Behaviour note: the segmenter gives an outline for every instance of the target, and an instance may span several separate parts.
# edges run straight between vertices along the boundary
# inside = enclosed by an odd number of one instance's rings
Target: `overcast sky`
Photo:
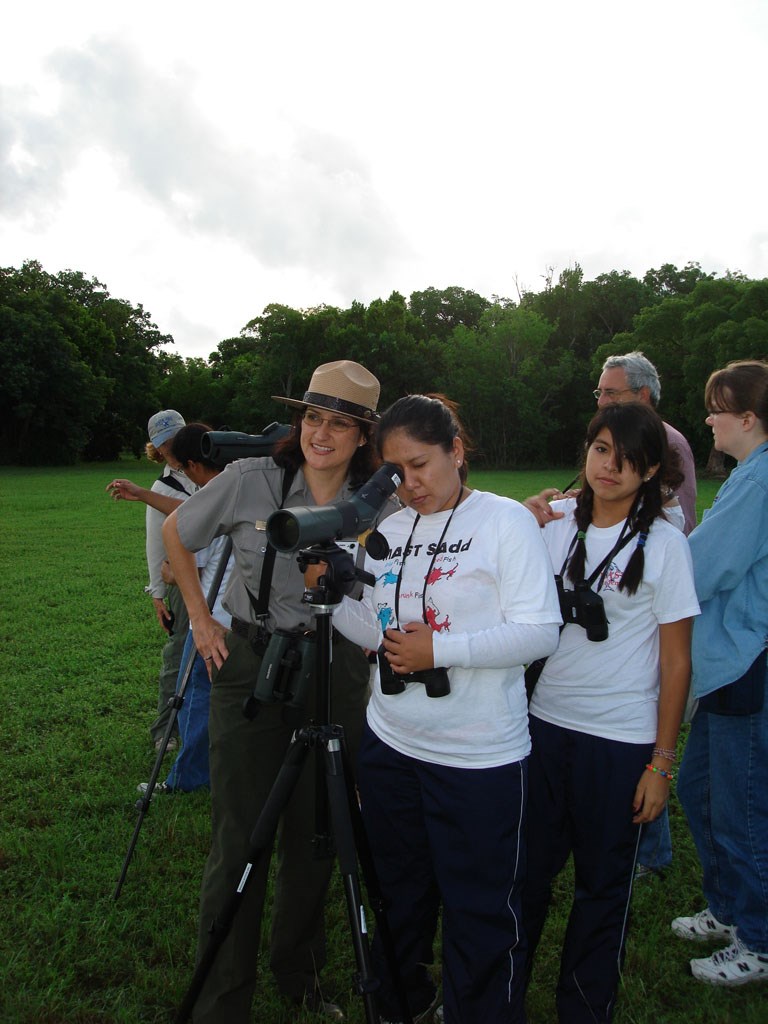
[[[158,0],[125,4],[28,0],[5,14],[0,43],[0,267],[36,259],[51,273],[73,268],[106,284],[112,295],[144,307],[182,356],[206,356],[273,301],[304,309],[324,303],[341,306],[449,284],[515,298],[519,289],[540,290],[549,267],[557,273],[578,261],[588,278],[615,269],[641,274],[666,262],[768,278],[768,4],[763,0],[554,0],[390,1],[307,0],[279,3]]]

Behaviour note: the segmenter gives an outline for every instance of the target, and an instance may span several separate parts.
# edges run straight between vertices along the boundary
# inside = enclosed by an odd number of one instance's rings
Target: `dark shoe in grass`
[[[429,1006],[420,1012],[412,1016],[413,1024],[428,1024],[429,1021],[433,1024],[443,1024],[444,1018],[444,1013],[440,994],[438,991]],[[403,1024],[399,1021],[392,1021],[382,1018],[379,1024]]]
[[[665,879],[665,874],[663,870],[654,868],[638,863],[635,868],[634,877],[635,882],[636,882],[646,879],[655,878],[661,880]]]
[[[344,1014],[340,1006],[333,1002],[324,999],[320,992],[316,991],[309,993],[302,997],[294,997],[293,1001],[295,1005],[299,1006],[325,1020],[340,1021],[344,1020]]]

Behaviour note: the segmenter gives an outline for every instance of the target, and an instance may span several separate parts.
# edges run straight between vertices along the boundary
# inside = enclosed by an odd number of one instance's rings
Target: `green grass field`
[[[103,488],[116,472],[148,484],[157,472],[146,462],[61,469],[0,469],[2,716],[0,770],[0,1024],[129,1024],[171,1021],[192,976],[199,880],[208,845],[208,797],[201,793],[155,800],[146,816],[120,900],[111,898],[135,823],[136,783],[147,778],[155,757],[149,743],[162,638],[143,588],[145,583],[143,505],[111,502]],[[706,989],[686,974],[688,958],[699,953],[670,935],[669,919],[701,908],[698,865],[677,803],[671,804],[675,862],[664,880],[642,881],[635,891],[633,924],[616,1022],[630,1024],[766,1024],[768,990],[724,991]],[[352,994],[351,976],[355,966],[340,886],[329,901],[330,963],[324,974],[325,989],[340,1000],[352,1024],[365,1021],[361,1000]],[[570,881],[562,877],[530,993],[529,1024],[550,1024],[554,1019],[552,994]],[[470,483],[519,497],[569,480],[569,472],[475,474]],[[264,972],[252,1019],[266,1024],[309,1019],[287,1012]],[[717,484],[701,485],[702,505],[710,504]]]

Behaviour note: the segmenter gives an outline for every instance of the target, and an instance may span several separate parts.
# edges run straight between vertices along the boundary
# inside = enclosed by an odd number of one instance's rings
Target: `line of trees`
[[[303,311],[273,303],[243,327],[238,337],[222,340],[208,359],[185,359],[166,348],[173,340],[159,331],[143,308],[111,297],[104,285],[73,270],[50,276],[36,261],[0,271],[0,462],[45,464],[114,458],[126,451],[141,453],[148,416],[159,408],[176,407],[185,417],[256,434],[286,413],[270,396],[301,396],[315,365],[332,359],[353,358],[370,368],[382,382],[382,408],[406,392],[441,391],[458,401],[477,448],[475,460],[490,468],[574,464],[594,402],[592,395],[605,356],[640,348],[658,367],[662,382],[661,414],[689,437],[699,465],[707,463],[711,436],[703,421],[703,385],[710,371],[735,358],[768,358],[768,280],[751,280],[738,273],[719,278],[692,262],[680,270],[669,263],[638,278],[625,271],[612,271],[587,282],[579,265],[545,277],[541,292],[521,292],[516,299],[483,296],[461,287],[433,288],[339,309],[327,305]]]

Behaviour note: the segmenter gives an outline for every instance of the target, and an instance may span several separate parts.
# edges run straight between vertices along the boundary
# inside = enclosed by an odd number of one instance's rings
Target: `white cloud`
[[[125,10],[79,0],[65,6],[35,2],[17,10],[15,31],[0,39],[0,265],[36,257],[51,273],[68,266],[103,280],[114,294],[144,306],[184,355],[206,355],[272,301],[305,307],[456,284],[488,294],[515,295],[515,280],[537,289],[547,268],[580,262],[589,276],[616,268],[640,272],[664,262],[698,261],[707,269],[768,276],[768,225],[763,182],[768,145],[764,129],[768,29],[764,5],[748,0],[609,3],[602,1],[505,4],[394,0],[385,7],[334,0],[324,6],[304,0],[271,8],[226,0],[216,5],[141,0]]]

